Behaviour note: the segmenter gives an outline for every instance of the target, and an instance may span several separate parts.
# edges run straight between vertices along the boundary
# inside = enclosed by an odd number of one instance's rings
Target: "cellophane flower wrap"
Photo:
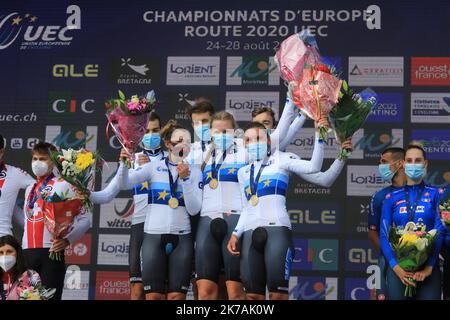
[[[13,289],[13,294],[8,295],[8,300],[48,300],[54,296],[56,289],[47,289],[41,284],[41,280],[39,276],[35,271],[31,270],[26,270],[20,277],[17,284]]]
[[[425,230],[425,226],[419,227],[413,222],[408,222],[404,228],[398,227],[392,227],[389,231],[389,241],[395,255],[398,264],[405,271],[414,273],[422,269],[428,259],[431,255],[433,250],[434,244],[439,233],[434,229],[427,232]],[[415,296],[416,292],[415,286],[407,285],[404,294],[407,297],[411,297]],[[409,278],[408,281],[415,283],[414,278]]]
[[[310,118],[316,121],[323,117],[327,117],[329,113],[338,101],[339,94],[343,80],[340,79],[331,72],[329,67],[323,64],[319,64],[317,65],[310,65],[305,67],[302,77],[299,81],[294,81],[290,83],[290,90],[292,99],[295,105]],[[320,138],[325,141],[327,140],[327,128],[320,126]]]
[[[353,136],[354,133],[363,126],[372,109],[377,104],[377,94],[372,90],[368,88],[357,94],[351,89],[350,90],[345,80],[343,82],[342,89],[340,93],[338,102],[329,114],[329,122],[334,132],[337,141],[340,145],[347,139]],[[351,154],[351,152],[343,149],[340,153],[339,159],[347,159]]]
[[[133,157],[146,132],[148,122],[149,122],[151,112],[153,111],[156,104],[155,94],[153,90],[147,93],[146,97],[139,97],[135,94],[132,98],[127,100],[123,92],[119,90],[119,99],[110,99],[105,104],[107,111],[106,116],[108,121],[107,134],[108,137],[108,128],[111,127],[118,140],[121,144],[131,155],[131,159],[126,161],[129,168],[131,167],[134,160]]]
[[[280,45],[274,57],[274,60],[280,70],[281,78],[288,82],[296,81],[302,78],[305,65],[316,65],[320,60],[317,44],[314,38],[306,28],[302,32],[294,34],[285,39]]]
[[[80,214],[83,207],[81,198],[73,198],[69,199],[68,196],[69,189],[65,194],[58,195],[57,193],[47,196],[44,192],[42,195],[42,209],[45,226],[51,235],[53,240],[64,239],[70,232],[73,226],[75,217]],[[56,252],[52,251],[49,255],[50,259],[58,261],[61,261],[64,254],[64,250]]]

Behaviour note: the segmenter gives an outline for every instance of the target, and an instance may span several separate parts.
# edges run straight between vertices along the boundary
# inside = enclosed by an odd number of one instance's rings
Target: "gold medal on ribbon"
[[[212,189],[216,189],[218,186],[218,180],[214,178],[212,179],[211,179],[209,183],[209,187]]]
[[[251,205],[256,206],[258,204],[259,200],[258,196],[256,195],[252,195],[252,198],[251,196],[250,201]]]
[[[178,207],[179,206],[179,202],[177,198],[173,197],[171,197],[168,202],[170,208],[174,209]]]

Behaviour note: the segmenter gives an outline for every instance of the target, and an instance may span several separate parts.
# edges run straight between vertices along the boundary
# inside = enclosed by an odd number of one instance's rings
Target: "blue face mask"
[[[378,170],[381,177],[384,181],[388,182],[392,182],[392,180],[398,169],[394,172],[392,172],[390,168],[390,164],[381,164],[378,166]]]
[[[150,134],[145,134],[143,138],[142,143],[143,144],[145,149],[153,150],[159,147],[160,147],[161,138],[159,133],[148,133]]]
[[[234,136],[231,134],[225,134],[222,133],[218,134],[214,134],[213,137],[214,143],[217,147],[218,148],[222,150],[226,150],[233,144]]]
[[[390,182],[391,182],[393,177],[395,173],[390,170],[390,164],[381,164],[378,166],[378,170],[380,175],[383,180],[383,181]]]
[[[409,164],[405,164],[405,173],[407,176],[408,177],[413,180],[419,180],[424,177],[426,172],[424,164],[411,164],[407,163]]]
[[[204,124],[206,125],[201,125],[194,128],[194,130],[198,138],[200,138],[202,142],[207,142],[211,140],[211,136],[209,124]]]
[[[258,161],[264,158],[267,154],[267,143],[249,143],[246,148],[248,154],[252,160]]]

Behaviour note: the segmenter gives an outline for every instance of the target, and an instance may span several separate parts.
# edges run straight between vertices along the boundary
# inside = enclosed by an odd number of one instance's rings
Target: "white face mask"
[[[42,177],[46,175],[47,175],[49,168],[47,163],[43,161],[39,160],[32,162],[32,170],[34,174],[38,177]]]
[[[0,256],[0,267],[5,271],[3,272],[8,272],[16,263],[16,257],[11,255],[3,255],[5,256]]]

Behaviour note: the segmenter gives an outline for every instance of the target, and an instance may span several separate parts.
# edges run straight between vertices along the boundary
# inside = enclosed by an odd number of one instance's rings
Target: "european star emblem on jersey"
[[[267,180],[264,182],[264,186],[262,187],[268,187],[270,185],[271,181],[272,180]]]
[[[141,188],[140,191],[144,190],[148,190],[149,188],[148,182],[144,182],[141,184]]]
[[[159,196],[157,200],[161,200],[159,199],[165,200],[165,198],[169,195],[166,191],[165,188],[163,191],[158,193],[159,195]]]
[[[228,169],[228,174],[234,174],[236,170],[236,168],[232,168]]]
[[[251,194],[251,189],[249,185],[246,190],[247,194]]]
[[[208,179],[209,177],[211,180],[212,176],[212,172],[210,170],[207,174],[206,178]]]

